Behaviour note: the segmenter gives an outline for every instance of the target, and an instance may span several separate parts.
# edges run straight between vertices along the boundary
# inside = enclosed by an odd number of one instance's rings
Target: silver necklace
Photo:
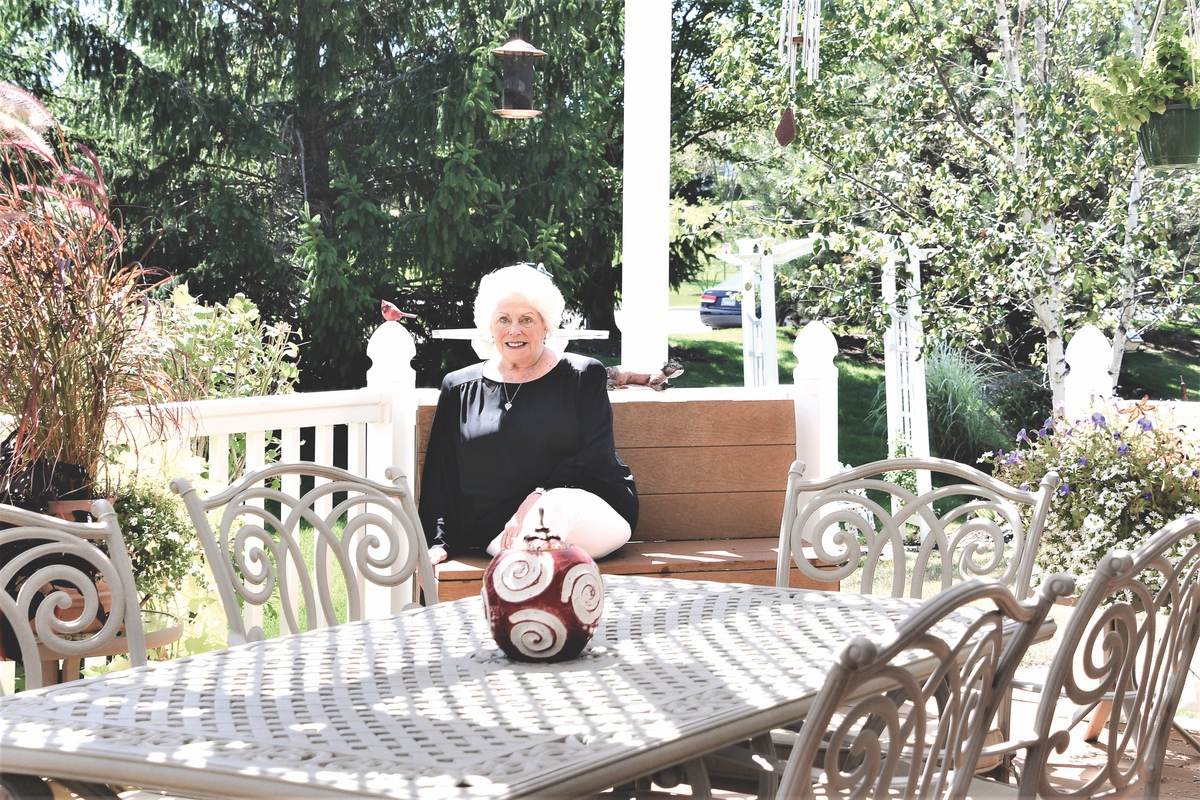
[[[534,364],[526,370],[526,379],[517,383],[517,388],[510,397],[507,391],[507,382],[503,375],[500,375],[502,392],[504,393],[505,399],[504,407],[506,411],[511,410],[513,402],[523,386],[525,382],[529,380],[528,376],[529,372],[536,370],[544,355],[542,352]],[[497,373],[499,373],[499,367],[497,367]]]
[[[518,387],[510,398],[507,391],[507,382],[502,380],[501,385],[505,398],[505,402],[504,406],[505,410],[511,410],[512,406],[512,401],[515,399],[524,383],[525,382],[518,383]]]

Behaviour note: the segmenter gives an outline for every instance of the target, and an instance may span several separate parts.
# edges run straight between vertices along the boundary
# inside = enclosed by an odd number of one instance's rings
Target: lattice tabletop
[[[492,640],[478,597],[157,664],[0,699],[0,765],[4,770],[134,785],[208,797],[348,794],[400,798],[497,798],[590,793],[802,717],[839,646],[852,635],[885,633],[914,609],[916,600],[664,579],[605,576],[606,611],[590,647],[580,659],[553,666],[508,661]]]

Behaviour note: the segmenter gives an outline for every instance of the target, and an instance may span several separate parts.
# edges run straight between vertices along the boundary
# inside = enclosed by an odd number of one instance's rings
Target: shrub
[[[1005,440],[1009,440],[1020,429],[1038,429],[1053,407],[1052,391],[1041,382],[1039,372],[1032,370],[998,372],[990,379],[985,389],[984,398],[997,424],[1006,435]]]
[[[286,323],[270,324],[263,320],[256,305],[240,293],[224,304],[205,305],[192,298],[185,283],[175,288],[160,310],[159,328],[161,355],[164,371],[170,376],[172,397],[178,400],[261,396],[291,393],[299,376],[297,365],[299,346],[296,335]]]
[[[985,400],[985,395],[990,376],[985,366],[972,360],[964,353],[945,344],[937,344],[926,353],[926,383],[931,447],[939,456],[965,463],[974,463],[980,454],[996,447],[1005,439]]]
[[[155,482],[139,481],[120,486],[112,498],[132,564],[136,584],[142,604],[160,608],[176,594],[185,576],[194,570],[200,569],[198,539],[193,530],[191,521],[180,499]]]

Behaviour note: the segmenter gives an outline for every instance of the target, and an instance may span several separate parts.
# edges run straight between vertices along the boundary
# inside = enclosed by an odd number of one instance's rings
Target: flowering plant
[[[1060,572],[1090,578],[1100,558],[1115,548],[1134,549],[1162,526],[1184,514],[1200,512],[1200,442],[1181,425],[1172,425],[1168,417],[1145,399],[1135,403],[1094,401],[1089,417],[1069,421],[1061,410],[1032,435],[1023,429],[1017,436],[1018,450],[983,454],[980,461],[994,464],[996,477],[1023,488],[1034,487],[1048,471],[1055,470],[1063,479],[1051,506],[1035,562],[1045,574]]]

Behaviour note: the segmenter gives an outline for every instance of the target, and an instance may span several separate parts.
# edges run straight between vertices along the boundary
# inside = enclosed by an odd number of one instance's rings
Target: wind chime
[[[797,47],[800,47],[800,67],[804,70],[808,84],[816,84],[818,77],[820,22],[820,0],[784,0],[780,22],[779,52],[788,67],[790,88],[789,102],[775,131],[776,140],[786,148],[796,137],[795,119],[791,99],[795,93],[797,70]]]

